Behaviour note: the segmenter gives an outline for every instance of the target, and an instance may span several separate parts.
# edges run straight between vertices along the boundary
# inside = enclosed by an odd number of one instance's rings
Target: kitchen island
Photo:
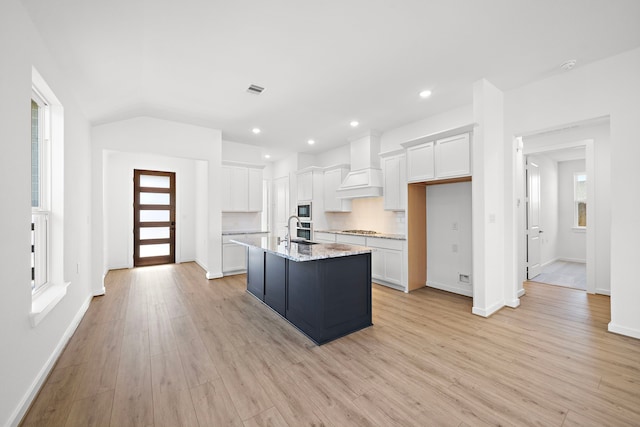
[[[361,329],[372,325],[371,296],[371,249],[365,247],[334,243],[324,244],[308,242],[292,242],[289,247],[278,239],[271,237],[247,237],[240,239],[234,239],[230,241],[247,247],[247,291],[274,310],[317,344],[322,344]]]

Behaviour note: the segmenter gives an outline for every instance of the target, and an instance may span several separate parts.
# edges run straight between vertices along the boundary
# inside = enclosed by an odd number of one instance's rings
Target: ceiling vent
[[[264,90],[264,88],[253,84],[248,87],[247,92],[253,94],[257,95],[261,94]]]

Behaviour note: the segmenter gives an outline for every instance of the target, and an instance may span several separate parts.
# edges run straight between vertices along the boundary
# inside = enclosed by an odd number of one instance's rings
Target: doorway
[[[175,263],[175,207],[176,203],[175,184],[175,172],[140,170],[135,169],[134,174],[134,267]]]
[[[525,157],[525,222],[524,227],[526,280],[584,290],[593,293],[596,287],[594,276],[594,247],[590,239],[595,233],[594,210],[594,141],[590,139],[573,141],[575,142],[540,146],[539,142],[549,140],[547,135],[536,135],[523,139],[523,150]]]

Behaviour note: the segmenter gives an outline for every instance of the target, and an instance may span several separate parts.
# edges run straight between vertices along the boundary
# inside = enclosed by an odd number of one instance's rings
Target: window
[[[49,221],[50,217],[49,192],[50,179],[49,174],[50,166],[49,150],[50,134],[48,125],[50,121],[49,105],[34,87],[31,102],[31,204],[32,210],[31,233],[31,290],[35,293],[48,282],[49,272]]]
[[[574,227],[579,228],[586,228],[587,222],[587,176],[585,172],[574,173]]]
[[[31,286],[32,300],[30,316],[31,326],[36,327],[65,296],[70,283],[64,281],[64,112],[63,107],[52,90],[35,68],[32,68],[32,90],[30,110],[25,109],[25,115],[30,111],[31,125],[31,136],[30,140],[31,162],[30,168],[31,182],[30,192],[31,204]]]

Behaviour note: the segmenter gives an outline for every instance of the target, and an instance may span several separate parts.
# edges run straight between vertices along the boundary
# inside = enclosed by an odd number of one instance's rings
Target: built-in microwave
[[[312,207],[311,202],[305,202],[301,203],[298,203],[297,208],[297,215],[300,219],[302,221],[311,221],[312,219]]]
[[[312,240],[313,234],[313,230],[312,223],[310,222],[300,222],[300,227],[299,225],[296,229],[296,234],[297,238],[301,238],[307,240]]]

